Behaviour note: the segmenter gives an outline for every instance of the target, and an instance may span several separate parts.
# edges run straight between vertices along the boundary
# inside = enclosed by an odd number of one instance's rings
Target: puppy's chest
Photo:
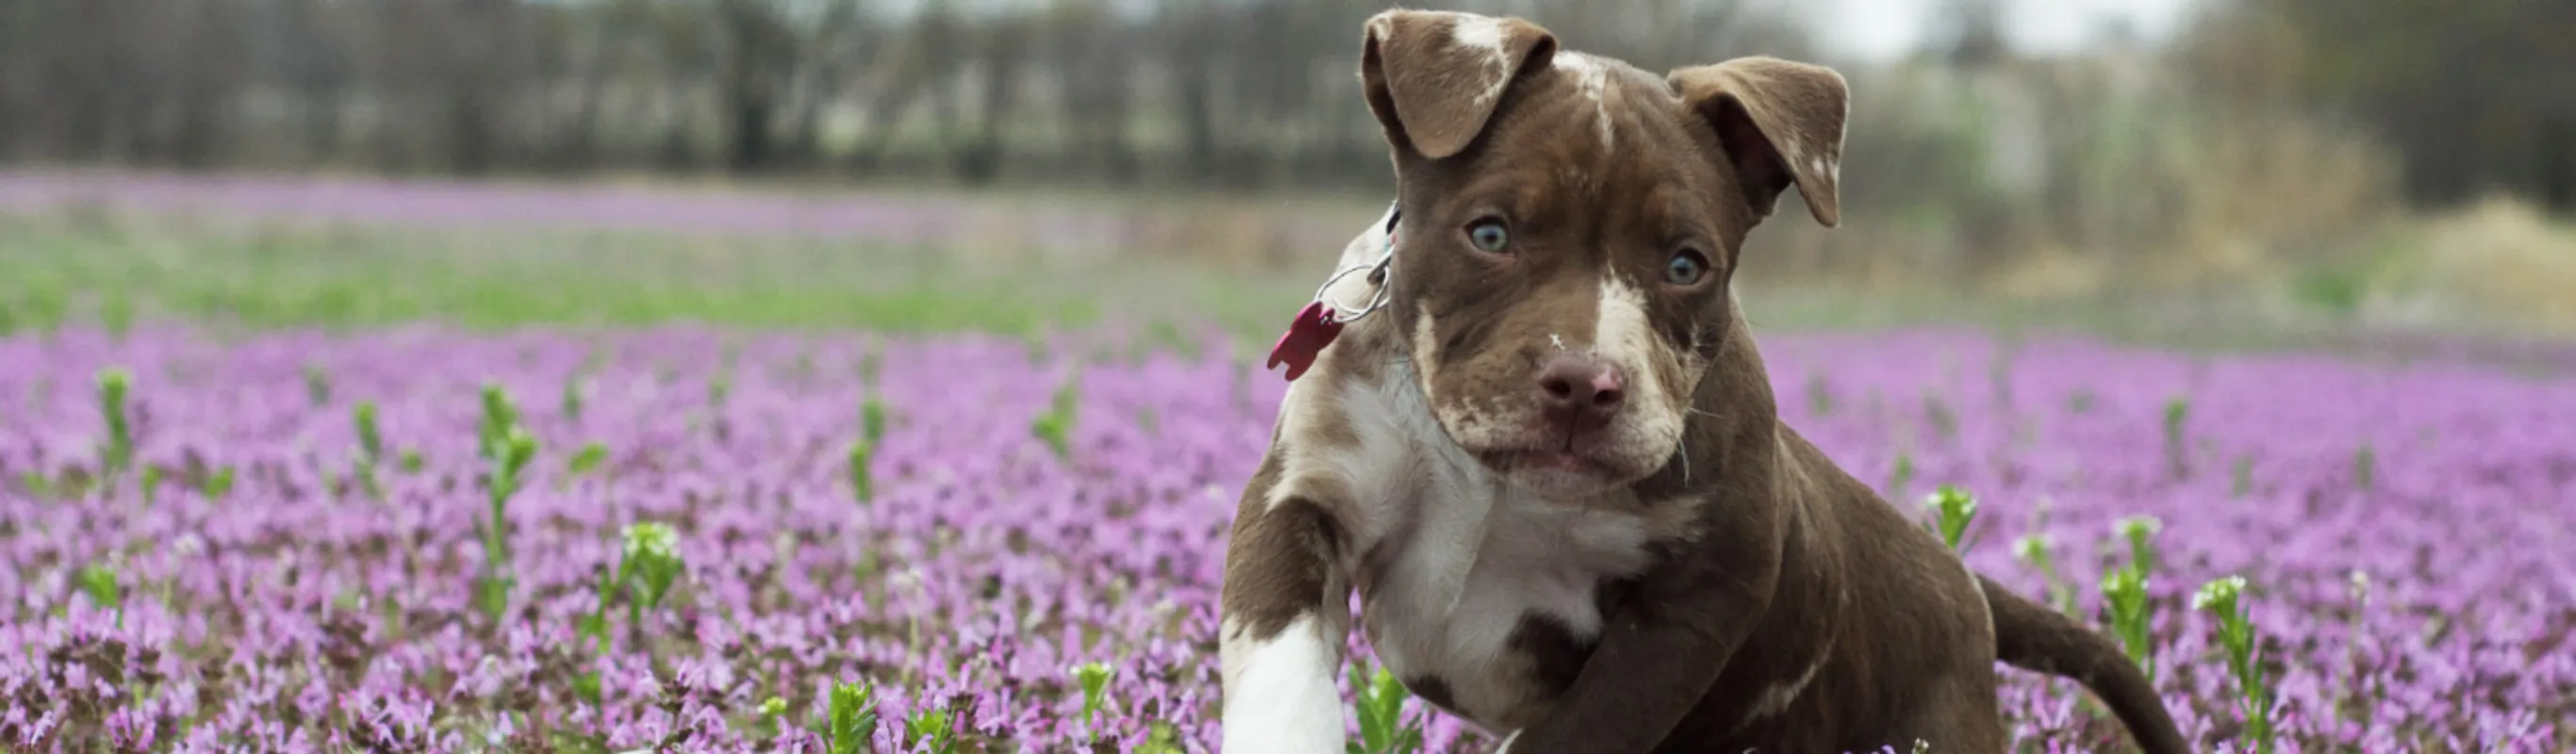
[[[1510,488],[1470,467],[1445,464],[1434,458],[1416,484],[1384,499],[1375,518],[1388,524],[1351,565],[1362,600],[1362,625],[1380,662],[1427,700],[1496,731],[1514,730],[1538,716],[1568,684],[1600,633],[1609,594],[1604,584],[1641,573],[1648,565],[1649,521],[1610,502],[1545,500]]]
[[[1606,583],[1635,576],[1651,565],[1650,542],[1673,533],[1677,506],[1644,506],[1623,490],[1586,500],[1553,500],[1510,486],[1456,447],[1432,419],[1409,374],[1395,366],[1374,380],[1301,382],[1291,387],[1282,426],[1292,445],[1282,475],[1286,487],[1331,490],[1354,505],[1343,522],[1352,534],[1343,565],[1362,599],[1361,625],[1379,662],[1427,701],[1498,734],[1538,719],[1571,682],[1602,628]],[[1330,354],[1318,367],[1339,368]]]

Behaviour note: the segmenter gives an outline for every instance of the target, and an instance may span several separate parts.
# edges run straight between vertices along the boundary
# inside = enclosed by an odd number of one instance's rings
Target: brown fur
[[[1745,58],[1653,76],[1617,61],[1561,50],[1547,30],[1526,21],[1441,12],[1387,11],[1366,23],[1360,79],[1393,153],[1402,211],[1386,310],[1351,326],[1292,390],[1271,450],[1240,503],[1223,599],[1229,647],[1259,647],[1303,615],[1340,628],[1354,584],[1367,604],[1369,633],[1443,641],[1509,625],[1500,654],[1475,662],[1417,657],[1398,676],[1428,701],[1510,737],[1509,752],[1832,752],[1929,743],[1933,751],[2000,752],[2009,744],[1996,707],[1994,662],[2076,677],[2104,698],[2151,753],[2189,750],[2143,677],[2104,636],[1975,576],[1940,542],[1778,420],[1769,379],[1729,287],[1747,237],[1793,185],[1820,224],[1840,224],[1836,184],[1848,92],[1830,69],[1768,58]],[[1592,579],[1584,604],[1542,603],[1522,615],[1469,615],[1494,626],[1453,626],[1461,608],[1399,601],[1445,583],[1421,572],[1530,558],[1549,575]],[[1614,366],[1628,396],[1602,428],[1553,421],[1534,388],[1548,359],[1570,352]],[[1408,561],[1406,547],[1457,546],[1434,519],[1476,510],[1527,535],[1554,514],[1610,533],[1545,540],[1564,552],[1494,551],[1495,535],[1464,543],[1470,563]],[[1499,254],[1477,246],[1468,230],[1488,219],[1508,227],[1509,246]],[[1391,435],[1442,445],[1394,458],[1369,438]],[[1707,275],[1693,281],[1668,278],[1683,258],[1704,258]],[[1495,494],[1494,508],[1459,507],[1465,494]],[[1466,586],[1518,582],[1470,569]],[[1227,694],[1245,693],[1229,666]]]

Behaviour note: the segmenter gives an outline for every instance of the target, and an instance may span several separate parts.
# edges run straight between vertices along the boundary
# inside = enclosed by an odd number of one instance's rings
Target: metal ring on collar
[[[1400,217],[1400,206],[1392,201],[1386,217],[1384,229],[1387,234],[1387,242],[1377,261],[1371,264],[1348,267],[1338,270],[1319,287],[1311,300],[1325,303],[1337,314],[1348,310],[1336,302],[1327,300],[1325,295],[1332,285],[1352,272],[1370,270],[1376,288],[1369,303],[1355,313],[1335,317],[1336,321],[1343,323],[1354,322],[1385,306],[1390,296],[1387,280],[1391,272],[1394,249],[1394,229]]]
[[[1380,260],[1372,264],[1350,266],[1337,271],[1316,292],[1314,300],[1324,302],[1337,313],[1336,320],[1343,323],[1354,322],[1383,307],[1391,296],[1382,278],[1367,305],[1354,313],[1338,314],[1349,310],[1337,302],[1329,300],[1325,294],[1334,283],[1351,273],[1366,270],[1392,270],[1392,247],[1389,252],[1381,256]]]

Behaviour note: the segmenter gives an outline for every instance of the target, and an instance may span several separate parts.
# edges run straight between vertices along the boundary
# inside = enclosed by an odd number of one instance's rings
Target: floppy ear
[[[1387,10],[1369,18],[1365,25],[1360,76],[1369,106],[1384,127],[1390,143],[1399,148],[1408,147],[1430,160],[1458,154],[1482,132],[1508,86],[1523,70],[1547,64],[1557,47],[1556,39],[1544,29],[1518,17],[1495,17],[1449,11]]]
[[[1687,106],[1711,122],[1759,220],[1771,214],[1781,193],[1794,183],[1815,219],[1826,228],[1839,226],[1837,175],[1850,99],[1846,80],[1831,68],[1759,55],[1675,70],[1667,78]]]

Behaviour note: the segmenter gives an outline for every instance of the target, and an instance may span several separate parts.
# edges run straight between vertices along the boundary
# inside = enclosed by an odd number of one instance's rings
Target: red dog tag
[[[1341,331],[1343,324],[1335,320],[1324,302],[1316,300],[1301,310],[1287,331],[1274,346],[1265,368],[1288,364],[1284,378],[1293,382],[1308,369],[1321,352]]]

